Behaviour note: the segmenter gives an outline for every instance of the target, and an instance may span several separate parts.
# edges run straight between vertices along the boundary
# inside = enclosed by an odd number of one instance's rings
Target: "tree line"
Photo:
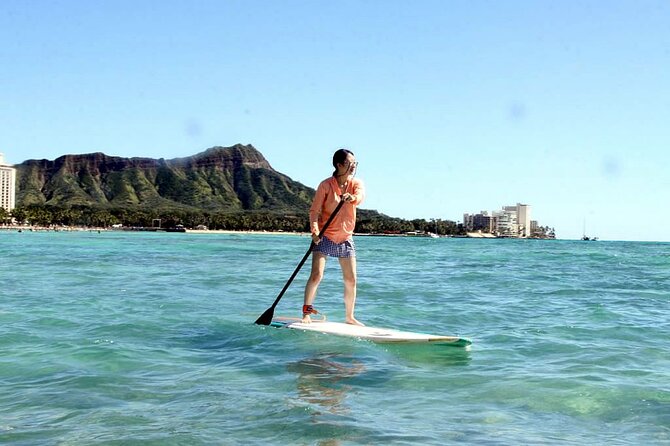
[[[12,223],[45,227],[58,226],[108,228],[117,225],[140,228],[151,228],[159,226],[167,229],[181,227],[192,229],[205,227],[214,230],[309,232],[308,213],[291,213],[271,211],[208,212],[203,210],[181,209],[98,208],[87,206],[63,207],[48,205],[31,205],[18,207],[9,212],[0,207],[0,224]],[[407,220],[385,216],[375,211],[359,210],[356,232],[372,234],[400,234],[408,232],[431,232],[440,235],[457,235],[464,234],[463,226],[449,220],[433,219],[429,221],[422,219]]]

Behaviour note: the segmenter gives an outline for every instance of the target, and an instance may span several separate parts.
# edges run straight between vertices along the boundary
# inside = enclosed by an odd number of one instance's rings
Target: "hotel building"
[[[492,212],[490,217],[486,211],[482,211],[478,214],[464,214],[464,224],[466,231],[478,231],[495,234],[500,237],[511,237],[526,238],[531,236],[533,227],[531,221],[531,205],[517,203],[515,206],[503,206],[501,210]]]
[[[7,212],[11,212],[15,206],[16,178],[16,169],[10,165],[6,165],[4,162],[4,154],[0,153],[0,208],[4,208]]]

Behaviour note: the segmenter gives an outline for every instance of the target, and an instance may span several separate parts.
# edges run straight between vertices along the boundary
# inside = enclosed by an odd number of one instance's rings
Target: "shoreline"
[[[29,232],[124,232],[162,232],[200,234],[229,234],[286,235],[307,236],[311,235],[306,232],[268,231],[246,230],[208,230],[190,229],[176,230],[161,228],[136,227],[116,228],[92,227],[59,227],[31,226],[23,225],[21,226],[0,226],[0,231]]]
[[[203,234],[244,235],[285,235],[305,237],[310,237],[310,233],[304,232],[253,230],[195,229],[187,229],[183,228],[177,229],[142,227],[108,228],[98,227],[78,227],[28,226],[25,225],[21,226],[0,226],[0,231],[29,232],[129,232],[151,232],[172,233]],[[465,235],[446,235],[438,236],[426,233],[411,233],[355,233],[354,236],[359,237],[386,237],[421,238],[456,238],[495,239],[506,238],[487,233],[470,232]],[[545,238],[549,241],[554,239]]]
[[[310,236],[310,233],[304,232],[271,231],[243,230],[207,230],[191,229],[187,229],[183,232],[194,234],[241,234],[264,235],[282,235],[305,236]]]

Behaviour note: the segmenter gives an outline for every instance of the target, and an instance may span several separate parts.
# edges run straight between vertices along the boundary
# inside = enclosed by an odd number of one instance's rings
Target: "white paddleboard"
[[[459,347],[468,347],[472,342],[468,339],[455,336],[448,336],[419,333],[383,328],[364,326],[360,326],[343,323],[317,320],[310,323],[302,323],[299,319],[278,317],[272,320],[271,326],[279,328],[285,328],[351,337],[367,340],[378,343],[423,343],[444,344]]]

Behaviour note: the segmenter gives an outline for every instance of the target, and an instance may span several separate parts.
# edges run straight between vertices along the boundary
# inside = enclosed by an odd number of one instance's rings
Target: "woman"
[[[354,178],[357,163],[353,153],[346,149],[339,149],[334,153],[332,162],[335,169],[332,176],[319,183],[310,211],[310,224],[312,239],[315,244],[312,254],[312,262],[311,273],[305,288],[302,322],[311,323],[311,314],[319,313],[312,306],[319,284],[323,277],[327,256],[338,258],[343,274],[344,288],[345,322],[354,325],[364,325],[355,319],[354,312],[356,297],[356,256],[353,235],[356,219],[356,207],[362,203],[365,194],[363,182],[359,179]],[[346,201],[320,239],[320,230],[341,200]]]

